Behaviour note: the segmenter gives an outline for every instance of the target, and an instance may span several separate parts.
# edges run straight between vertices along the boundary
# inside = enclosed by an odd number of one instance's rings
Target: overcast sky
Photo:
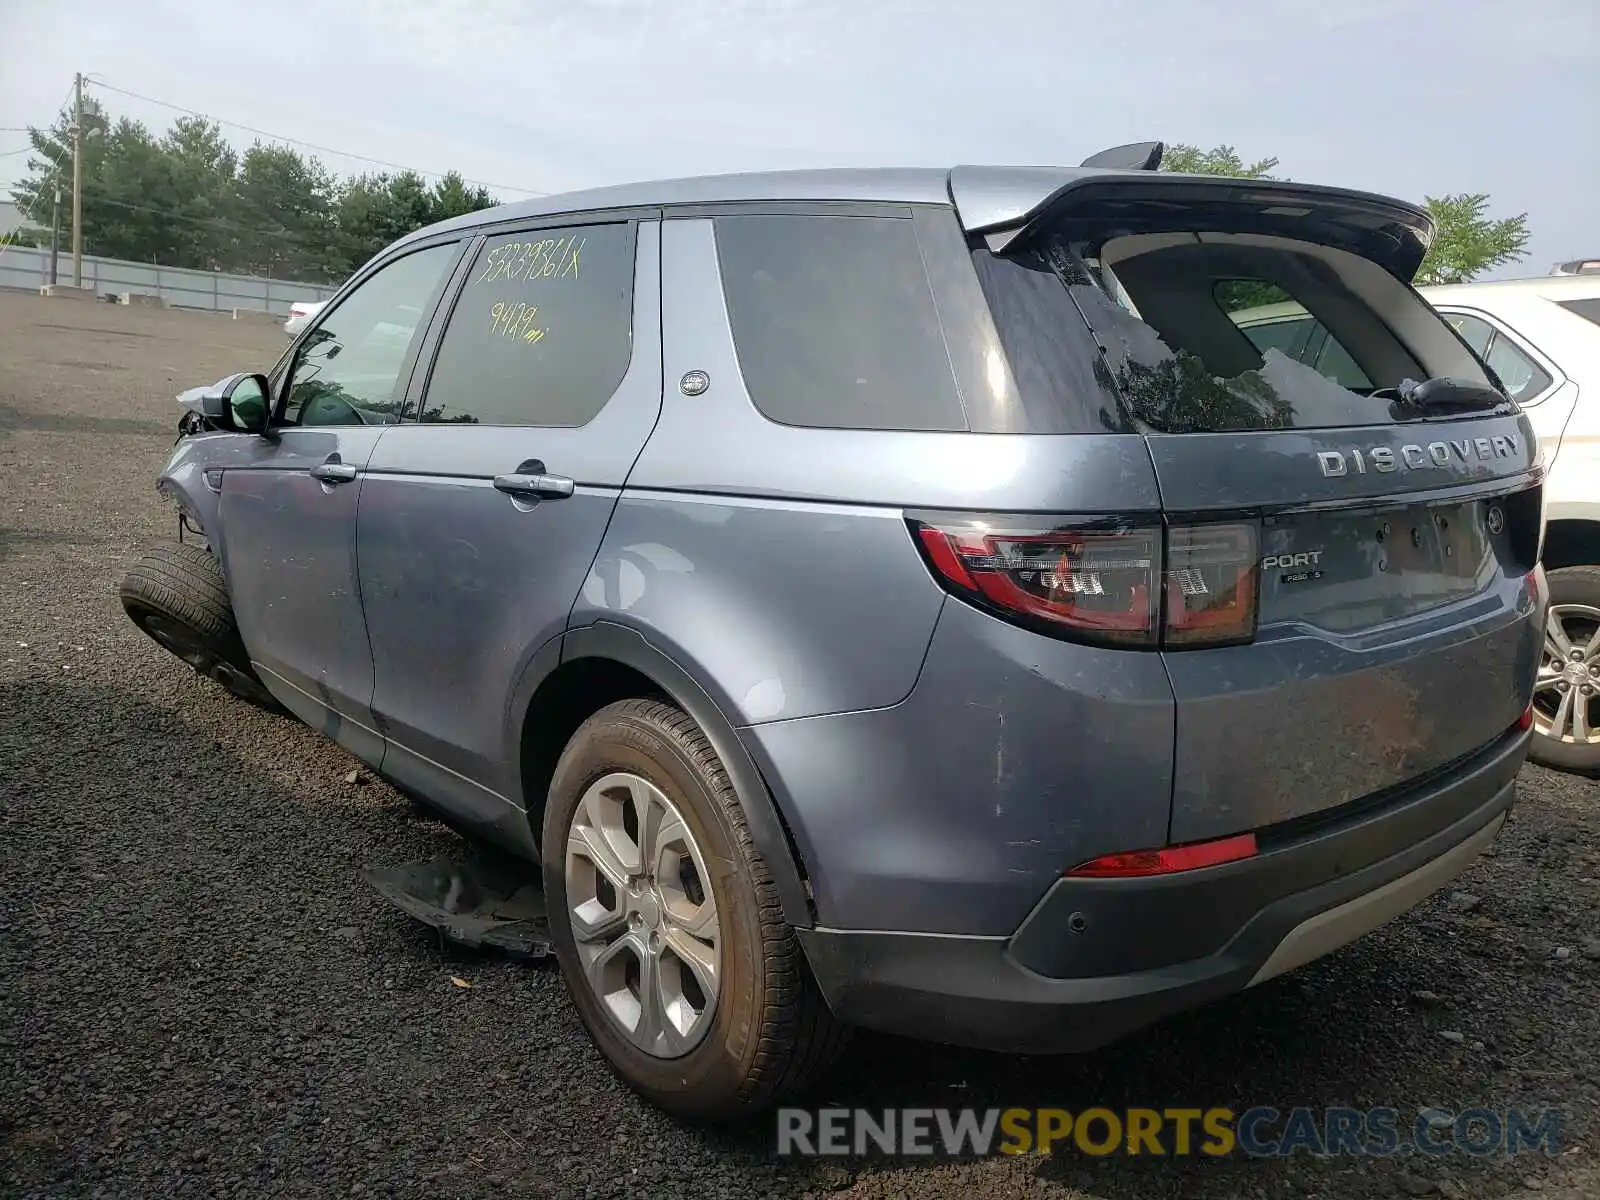
[[[1600,0],[1126,0],[1087,5],[1054,0],[488,0],[0,0],[0,128],[49,123],[79,70],[133,92],[304,141],[436,172],[452,168],[493,185],[501,198],[651,177],[779,167],[976,162],[1075,163],[1101,147],[1142,139],[1234,146],[1248,159],[1276,154],[1284,175],[1405,196],[1487,191],[1498,216],[1527,211],[1533,233],[1529,259],[1509,273],[1545,273],[1556,260],[1600,253]],[[111,111],[162,129],[177,113],[113,92],[98,92]],[[25,171],[24,134],[0,131],[0,186]],[[320,155],[341,173],[373,168],[347,157]],[[240,146],[252,135],[224,126]]]

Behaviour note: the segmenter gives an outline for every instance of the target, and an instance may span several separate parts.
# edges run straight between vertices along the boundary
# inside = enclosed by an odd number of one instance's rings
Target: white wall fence
[[[286,315],[291,302],[324,300],[333,294],[336,287],[295,281],[159,266],[84,254],[83,259],[83,285],[103,297],[113,293],[134,292],[160,295],[169,306],[213,310],[250,309]],[[6,246],[0,249],[0,288],[35,290],[50,282],[50,248]],[[58,257],[57,283],[70,286],[75,282],[71,252],[61,252]]]

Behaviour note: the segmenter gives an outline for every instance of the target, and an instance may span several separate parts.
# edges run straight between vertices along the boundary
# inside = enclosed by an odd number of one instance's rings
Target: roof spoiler
[[[1154,171],[1158,169],[1164,153],[1164,143],[1156,141],[1127,144],[1107,149],[1089,157],[1079,165],[1083,168]]]

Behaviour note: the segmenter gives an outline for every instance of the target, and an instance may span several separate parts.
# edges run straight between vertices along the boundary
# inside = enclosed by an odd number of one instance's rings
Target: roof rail
[[[1164,143],[1156,141],[1122,145],[1102,151],[1087,158],[1079,165],[1084,168],[1152,171],[1158,169],[1164,152]]]

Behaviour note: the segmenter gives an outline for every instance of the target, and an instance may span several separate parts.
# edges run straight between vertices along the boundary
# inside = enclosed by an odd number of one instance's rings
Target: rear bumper
[[[1405,911],[1462,872],[1496,836],[1514,802],[1516,775],[1526,756],[1530,734],[1515,733],[1403,793],[1387,796],[1320,823],[1263,831],[1260,854],[1249,860],[1153,879],[1060,879],[1010,938],[815,929],[800,933],[814,973],[835,1014],[851,1024],[947,1043],[1023,1053],[1082,1051],[1106,1044],[1157,1019],[1259,983],[1336,949]]]

